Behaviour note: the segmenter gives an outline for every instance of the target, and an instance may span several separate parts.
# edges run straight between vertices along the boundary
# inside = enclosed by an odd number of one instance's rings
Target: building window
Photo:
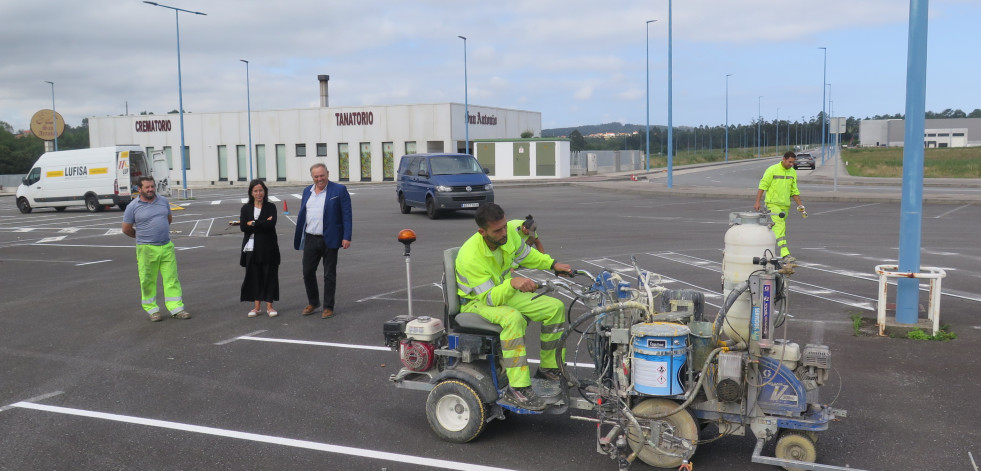
[[[228,181],[227,153],[227,147],[224,145],[218,145],[217,148],[218,170],[218,181]]]
[[[327,155],[327,144],[325,143],[318,143],[316,144],[316,148],[317,156],[320,157],[326,157]]]
[[[277,181],[286,181],[286,153],[284,144],[275,144],[276,159],[277,177]]]
[[[296,157],[306,157],[306,149],[305,144],[296,144]]]
[[[953,133],[953,136],[956,137],[964,137],[965,134],[963,133]]]
[[[173,162],[173,154],[172,149],[170,146],[166,146],[163,148],[168,165],[169,169],[172,170],[174,169]]]
[[[936,133],[930,133],[926,135],[929,137],[936,137]]]
[[[247,146],[243,145],[236,145],[237,169],[237,181],[246,181],[249,172],[248,169],[249,167],[247,159]]]
[[[405,154],[414,154],[417,152],[416,149],[416,142],[414,141],[409,141],[405,142]]]
[[[360,144],[360,159],[361,181],[371,181],[371,172],[372,164],[371,147],[370,143],[364,142]]]
[[[949,137],[949,133],[939,133],[938,136],[941,137]]]
[[[338,143],[338,151],[339,181],[349,181],[350,177],[349,146],[347,143]]]

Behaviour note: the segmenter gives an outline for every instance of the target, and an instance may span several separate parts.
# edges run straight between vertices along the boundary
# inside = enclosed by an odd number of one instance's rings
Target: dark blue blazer
[[[334,182],[329,182],[325,190],[326,194],[326,199],[323,211],[323,235],[326,247],[331,248],[340,248],[342,240],[352,241],[352,209],[350,195],[347,189],[344,185]],[[293,245],[295,250],[302,250],[304,246],[306,217],[306,204],[313,190],[313,184],[304,189],[300,209],[297,218]]]

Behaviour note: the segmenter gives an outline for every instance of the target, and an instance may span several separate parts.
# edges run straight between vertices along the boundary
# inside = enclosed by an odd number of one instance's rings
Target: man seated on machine
[[[480,206],[475,215],[478,231],[463,244],[456,257],[455,266],[458,294],[461,298],[461,312],[474,312],[490,322],[502,326],[500,337],[502,350],[501,364],[506,368],[509,385],[502,399],[515,406],[531,410],[543,410],[546,404],[533,392],[524,339],[527,326],[527,318],[541,323],[541,363],[535,376],[552,381],[561,379],[555,353],[563,329],[564,305],[561,300],[546,295],[533,299],[537,284],[534,280],[523,277],[512,277],[512,268],[519,267],[553,270],[557,273],[571,273],[570,265],[556,262],[553,258],[525,244],[517,237],[508,237],[508,222],[501,207],[493,203]]]

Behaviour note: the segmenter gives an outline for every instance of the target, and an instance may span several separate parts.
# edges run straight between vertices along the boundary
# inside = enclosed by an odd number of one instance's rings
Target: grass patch
[[[924,178],[981,178],[981,147],[968,147],[966,148],[950,148],[924,149]],[[903,171],[903,148],[850,148],[842,150],[842,160],[847,163],[846,170],[851,176],[901,178]]]
[[[956,333],[950,332],[948,325],[943,325],[935,334],[931,335],[920,329],[915,329],[907,333],[907,339],[920,340],[949,341],[957,338]]]
[[[863,322],[862,315],[857,313],[850,316],[852,323],[853,328],[855,336],[859,336],[861,334],[861,330]]]

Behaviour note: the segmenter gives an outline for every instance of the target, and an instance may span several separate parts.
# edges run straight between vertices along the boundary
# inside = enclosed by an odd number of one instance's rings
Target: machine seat
[[[456,332],[483,335],[500,335],[502,327],[488,321],[476,313],[466,312],[460,312],[460,299],[457,293],[457,288],[455,272],[455,259],[459,251],[459,246],[444,250],[443,296],[445,308],[449,317],[452,330]]]

